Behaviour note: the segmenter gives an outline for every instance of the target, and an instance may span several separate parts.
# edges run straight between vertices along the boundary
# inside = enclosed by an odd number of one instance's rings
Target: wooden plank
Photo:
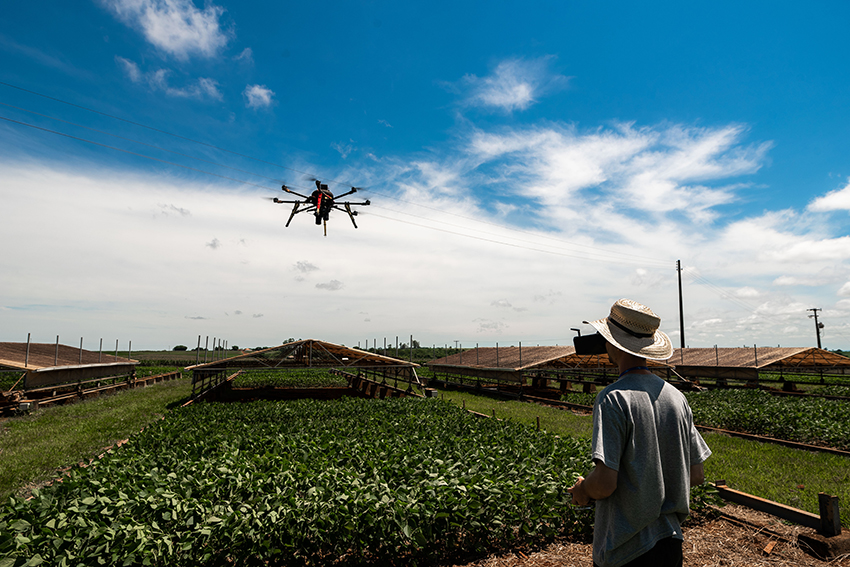
[[[719,480],[714,485],[721,498],[780,518],[797,524],[817,530],[821,530],[821,518],[817,515],[741,492],[727,487],[725,481]]]

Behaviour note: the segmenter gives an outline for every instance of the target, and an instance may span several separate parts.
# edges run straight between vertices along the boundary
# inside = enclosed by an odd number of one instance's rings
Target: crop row
[[[345,377],[333,374],[327,369],[289,369],[285,370],[246,370],[234,379],[233,387],[244,388],[274,387],[287,388],[308,388],[341,387],[347,386],[347,381]]]
[[[389,565],[421,563],[466,551],[500,548],[588,529],[590,514],[570,508],[566,489],[587,467],[588,442],[560,437],[510,422],[477,418],[440,400],[398,399],[381,401],[350,398],[334,402],[257,402],[246,404],[199,404],[176,410],[88,468],[75,468],[62,482],[33,492],[33,499],[12,498],[0,510],[0,557],[8,557],[4,565],[80,565],[119,564],[200,565],[220,564],[271,565],[360,564],[371,562]]]
[[[779,397],[762,390],[711,390],[707,391],[686,393],[696,424],[772,437],[792,441],[845,449],[850,449],[850,402],[817,398],[801,398]]]
[[[698,392],[689,392],[685,394],[693,413],[695,424],[765,436],[791,441],[850,450],[850,402],[813,397],[780,397],[763,390],[751,389],[717,389]],[[592,406],[596,395],[574,392],[562,395],[562,400],[578,404]],[[831,392],[840,393],[836,386]]]

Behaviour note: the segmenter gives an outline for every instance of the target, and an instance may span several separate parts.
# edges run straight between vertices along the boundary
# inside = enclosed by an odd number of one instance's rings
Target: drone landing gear
[[[290,216],[285,226],[288,227],[291,221],[295,215],[298,211],[299,207],[299,203],[297,202],[296,201],[293,208]]]
[[[348,201],[344,204],[346,212],[348,213],[351,220],[355,228],[358,228],[354,219],[354,217],[357,213],[357,211],[353,211],[350,207]]]

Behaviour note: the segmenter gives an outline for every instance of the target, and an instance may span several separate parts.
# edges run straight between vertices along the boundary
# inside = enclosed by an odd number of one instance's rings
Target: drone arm
[[[298,196],[304,199],[308,199],[310,198],[306,196],[296,192],[292,190],[288,187],[286,185],[282,185],[282,190],[288,193],[290,193]]]
[[[340,198],[354,193],[358,191],[358,187],[352,187],[350,191],[341,194],[336,196],[335,199],[339,199]]]

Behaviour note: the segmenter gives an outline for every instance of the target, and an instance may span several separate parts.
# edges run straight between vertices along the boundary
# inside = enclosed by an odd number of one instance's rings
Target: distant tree
[[[235,345],[231,347],[231,350],[235,351],[240,350],[238,346]]]
[[[188,349],[188,347],[184,345],[176,345],[173,349],[173,351],[187,351]]]

